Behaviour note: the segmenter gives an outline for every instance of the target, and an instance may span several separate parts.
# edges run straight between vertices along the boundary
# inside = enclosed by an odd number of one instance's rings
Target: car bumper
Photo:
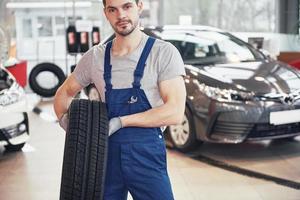
[[[270,123],[270,113],[272,112],[288,110],[300,109],[300,102],[296,102],[292,105],[289,105],[276,102],[253,102],[242,104],[227,103],[215,101],[211,101],[206,115],[207,119],[204,127],[199,127],[199,125],[204,123],[196,123],[196,129],[202,129],[205,134],[197,136],[200,140],[219,143],[239,143],[248,140],[259,140],[279,138],[290,137],[300,135],[300,122],[278,125],[274,125]],[[203,113],[197,115],[197,118],[203,122]]]
[[[7,144],[16,145],[21,144],[26,142],[29,138],[29,134],[28,117],[27,113],[23,112],[25,113],[7,113],[5,116],[5,120],[1,120],[0,125],[0,145],[9,145]],[[3,115],[0,117],[3,118]]]

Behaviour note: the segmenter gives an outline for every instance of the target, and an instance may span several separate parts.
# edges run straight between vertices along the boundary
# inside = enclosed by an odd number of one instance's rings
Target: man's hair
[[[106,0],[102,0],[104,7],[106,6]],[[141,0],[135,0],[136,4]]]

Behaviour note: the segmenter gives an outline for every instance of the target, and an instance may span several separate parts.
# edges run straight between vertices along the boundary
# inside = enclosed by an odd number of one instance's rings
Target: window
[[[55,27],[56,31],[55,29],[56,36],[64,35],[65,33],[65,26],[64,28],[65,24],[65,20],[64,17],[62,17],[56,16],[55,19]]]
[[[207,64],[225,63],[246,62],[251,62],[263,59],[263,57],[258,53],[251,49],[246,44],[230,35],[212,31],[195,31],[188,34],[171,34],[167,36],[168,38],[167,40],[173,44],[179,51],[183,59],[186,64],[200,64],[198,65]]]
[[[23,32],[23,37],[26,38],[32,38],[32,20],[30,19],[23,19],[23,24],[22,22],[23,28],[22,27]]]
[[[245,32],[275,32],[276,22],[275,18],[276,16],[276,0],[232,0],[228,1],[224,0],[191,0],[187,1],[173,0],[164,7],[164,12],[162,13],[164,21],[164,24],[178,24],[180,16],[189,15],[192,17],[192,24],[197,24],[213,26],[230,31]]]
[[[52,21],[52,17],[48,17],[44,16],[46,17],[42,16],[44,17],[38,17],[38,35],[41,37],[49,37],[53,36],[53,32],[52,28],[53,26]]]

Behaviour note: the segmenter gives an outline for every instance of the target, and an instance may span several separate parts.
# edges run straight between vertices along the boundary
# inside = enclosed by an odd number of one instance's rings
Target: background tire
[[[170,138],[171,142],[175,148],[182,152],[186,152],[191,151],[197,148],[201,142],[197,140],[196,135],[195,129],[193,121],[192,115],[188,107],[186,107],[184,115],[184,119],[180,125],[172,125],[168,127],[166,131],[169,135],[168,137]]]
[[[105,104],[97,101],[91,101],[83,99],[75,99],[71,104],[69,112],[69,126],[66,135],[61,184],[60,195],[60,200],[100,200],[103,198],[107,153],[108,131],[108,119]]]
[[[44,97],[50,97],[54,96],[57,90],[67,77],[65,75],[61,68],[54,64],[50,63],[42,63],[35,66],[30,73],[29,78],[29,83],[32,90],[36,93]],[[45,71],[53,73],[53,75],[57,77],[58,81],[58,83],[51,88],[44,88],[38,83],[37,78],[40,73]]]

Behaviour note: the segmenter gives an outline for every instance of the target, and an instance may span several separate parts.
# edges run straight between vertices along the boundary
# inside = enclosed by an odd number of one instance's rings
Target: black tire
[[[167,134],[169,134],[168,138],[170,138],[171,142],[176,149],[182,152],[188,152],[193,150],[197,148],[202,142],[198,140],[197,140],[195,128],[193,121],[193,118],[191,112],[188,107],[186,107],[183,121],[180,125],[176,126],[171,126],[167,128]],[[184,128],[182,129],[187,138],[185,141],[185,142],[180,143],[178,140],[179,139],[174,137],[178,137],[179,133],[175,131],[181,131],[182,126]],[[188,126],[188,130],[183,130],[186,129],[187,129]]]
[[[25,143],[23,143],[16,145],[12,145],[10,144],[5,146],[6,151],[9,152],[14,152],[19,151],[24,147]]]
[[[52,63],[42,63],[35,66],[30,73],[29,78],[29,83],[32,90],[36,93],[44,97],[50,97],[54,96],[57,90],[67,77],[65,75],[61,68],[56,65]],[[56,78],[57,76],[58,82],[54,87],[50,88],[44,88],[38,84],[37,77],[41,72],[45,72],[46,71],[53,73]]]
[[[83,99],[76,99],[72,101],[69,112],[69,126],[66,135],[63,163],[61,184],[60,193],[60,200],[101,200],[103,197],[107,155],[108,129],[108,119],[105,104],[97,101],[91,101]]]

